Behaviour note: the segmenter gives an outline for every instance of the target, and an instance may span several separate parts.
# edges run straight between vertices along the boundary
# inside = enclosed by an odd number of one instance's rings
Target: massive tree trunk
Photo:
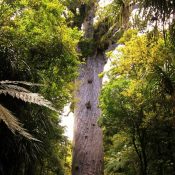
[[[82,63],[79,70],[79,76],[77,81],[79,86],[76,92],[76,102],[74,114],[75,115],[74,124],[74,129],[73,152],[72,175],[103,175],[103,145],[102,132],[101,128],[97,125],[98,118],[100,115],[100,111],[98,99],[102,84],[102,79],[98,76],[103,70],[105,63],[105,55],[103,51],[98,51],[94,47],[93,52],[94,52],[91,56],[87,56],[85,63]],[[94,32],[93,25],[93,21],[95,14],[95,5],[93,1],[90,5],[90,9],[89,9],[83,24],[84,36],[85,39],[89,39],[93,40]]]
[[[79,72],[79,76],[77,81],[79,85],[78,89],[75,96],[77,102],[76,103],[74,113],[75,117],[74,122],[74,129],[73,152],[72,171],[72,175],[103,175],[103,146],[102,131],[98,125],[97,122],[100,115],[100,111],[98,99],[102,84],[102,79],[98,76],[103,70],[106,61],[105,58],[105,48],[94,44],[97,43],[93,37],[97,35],[94,34],[93,20],[95,15],[96,6],[99,0],[89,0],[87,4],[83,4],[83,8],[85,13],[85,18],[82,27],[84,31],[84,36],[83,40],[93,42],[95,48],[92,48],[93,54],[91,53],[87,56],[86,54],[85,62],[80,67]],[[127,4],[123,4],[122,9],[123,21],[123,25],[122,29],[124,29],[128,26],[127,23],[129,19],[129,10],[130,6]],[[119,38],[116,35],[116,30],[103,42],[108,44],[104,47],[109,47],[109,40]],[[99,40],[101,36],[96,40]]]
[[[105,62],[105,58],[104,53],[96,53],[93,57],[89,57],[86,62],[86,64],[83,64],[80,69],[80,73],[78,81],[79,81],[80,85],[79,89],[78,89],[76,94],[78,102],[75,108],[74,134],[73,153],[72,175],[103,175],[103,148],[102,131],[100,127],[98,126],[97,121],[100,114],[100,110],[98,106],[99,104],[98,99],[102,84],[102,80],[97,75],[102,72]]]

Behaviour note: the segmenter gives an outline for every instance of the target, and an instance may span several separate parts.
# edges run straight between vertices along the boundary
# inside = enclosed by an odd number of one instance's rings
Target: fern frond
[[[42,84],[34,83],[23,81],[16,81],[2,80],[4,81],[0,81],[0,84],[20,84],[30,86],[44,86]]]
[[[13,134],[19,133],[21,135],[30,140],[31,140],[40,141],[36,139],[22,127],[20,122],[17,119],[8,109],[4,107],[0,104],[0,121],[2,120]]]
[[[8,90],[11,89],[24,92],[31,92],[25,88],[24,88],[20,86],[8,84],[4,84],[6,85],[0,85],[0,89]]]
[[[23,101],[36,104],[42,106],[44,106],[54,111],[58,112],[52,105],[52,103],[44,98],[43,96],[37,93],[33,93],[25,88],[22,87],[18,85],[15,85],[15,82],[19,83],[17,82],[19,81],[11,81],[5,80],[7,81],[0,81],[0,94],[9,95],[13,97],[17,98]],[[27,84],[27,82],[22,82],[22,84]],[[31,83],[30,83],[27,85],[36,85]],[[10,83],[14,82],[13,83],[13,84]]]
[[[53,106],[52,108],[52,103],[44,98],[44,97],[37,93],[28,92],[20,91],[14,89],[10,89],[10,88],[5,90],[1,89],[0,90],[0,94],[4,94],[5,95],[7,94],[13,97],[15,97],[23,101],[35,104],[42,106],[44,106],[48,108],[57,112],[58,112]]]

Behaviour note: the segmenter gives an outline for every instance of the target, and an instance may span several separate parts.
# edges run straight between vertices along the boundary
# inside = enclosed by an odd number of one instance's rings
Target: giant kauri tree
[[[122,33],[122,28],[126,27],[126,21],[128,21],[129,13],[129,4],[121,3],[117,2],[116,11],[110,11],[110,9],[114,7],[112,5],[101,12],[98,7],[99,0],[92,1],[92,0],[86,1],[71,1],[68,6],[68,7],[74,15],[74,16],[70,22],[70,25],[77,26],[78,28],[83,30],[83,35],[78,45],[78,49],[80,53],[80,58],[82,62],[79,68],[79,75],[76,81],[78,87],[75,93],[75,102],[76,102],[74,110],[75,117],[74,126],[73,155],[72,168],[72,175],[103,175],[103,148],[102,131],[98,124],[98,118],[101,112],[99,107],[99,103],[98,99],[102,84],[102,79],[98,76],[103,71],[106,61],[105,52],[117,39]],[[95,24],[94,19],[99,9],[99,19]],[[124,25],[122,27],[122,20]]]

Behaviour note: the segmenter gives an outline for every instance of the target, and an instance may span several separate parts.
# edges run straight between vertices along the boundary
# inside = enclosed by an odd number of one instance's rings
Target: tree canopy
[[[172,174],[174,171],[174,109],[174,46],[171,40],[170,33],[165,41],[164,34],[158,28],[154,28],[151,32],[143,33],[134,29],[130,29],[125,32],[123,36],[118,42],[119,45],[116,51],[108,54],[112,59],[112,67],[108,73],[109,81],[104,87],[102,91],[101,98],[102,116],[98,123],[103,127],[105,137],[106,163],[105,173],[108,174],[160,174]]]

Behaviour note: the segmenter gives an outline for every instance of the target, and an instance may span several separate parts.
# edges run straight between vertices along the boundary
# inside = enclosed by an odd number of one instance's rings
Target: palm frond
[[[40,141],[36,139],[31,135],[31,134],[26,131],[27,130],[23,128],[22,125],[17,119],[8,109],[4,107],[0,104],[0,121],[2,120],[13,134],[19,133],[21,135],[30,140],[31,140]]]

